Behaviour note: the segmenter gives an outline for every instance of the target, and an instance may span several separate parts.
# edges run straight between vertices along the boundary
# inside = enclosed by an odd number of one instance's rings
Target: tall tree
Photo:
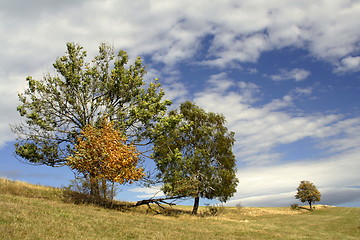
[[[312,204],[321,200],[321,195],[319,191],[314,184],[309,181],[304,181],[306,180],[302,181],[301,181],[299,186],[297,189],[297,193],[295,196],[295,198],[300,200],[302,203],[307,202],[309,203],[310,209],[311,211],[312,209]]]
[[[58,58],[53,65],[57,74],[44,76],[42,80],[36,80],[31,77],[27,78],[28,87],[24,93],[19,94],[20,104],[17,109],[20,114],[25,120],[23,124],[13,127],[13,131],[19,136],[16,145],[16,154],[30,163],[51,166],[61,166],[67,163],[67,159],[72,153],[81,130],[89,125],[93,126],[100,120],[106,118],[114,122],[114,127],[127,136],[129,142],[136,144],[147,144],[150,134],[154,134],[152,130],[157,123],[165,114],[167,107],[171,102],[163,99],[164,93],[157,81],[146,84],[143,79],[146,72],[141,60],[137,58],[133,64],[128,64],[128,56],[126,52],[120,50],[116,55],[111,46],[102,43],[99,48],[99,54],[90,62],[86,62],[86,53],[80,45],[68,42],[66,55]]]
[[[157,137],[154,143],[154,148],[153,157],[155,161],[159,172],[158,177],[162,180],[164,184],[162,188],[165,194],[172,196],[194,197],[193,214],[197,214],[200,198],[212,199],[217,198],[223,202],[229,199],[236,191],[237,182],[236,173],[236,163],[235,158],[232,152],[232,147],[234,143],[234,133],[229,131],[224,125],[226,120],[222,115],[205,111],[191,102],[188,101],[180,105],[180,110],[175,110],[169,113],[169,117],[173,126],[170,130]]]
[[[126,144],[126,137],[121,134],[121,132],[113,128],[113,123],[104,120],[99,127],[85,126],[81,133],[75,146],[75,153],[67,158],[67,165],[88,177],[90,181],[91,195],[101,198],[98,181],[102,181],[103,187],[106,186],[106,181],[115,182],[122,184],[133,181],[137,181],[143,177],[143,169],[137,167],[139,153],[136,148],[136,147],[131,144]],[[106,198],[106,189],[104,189],[102,197]]]

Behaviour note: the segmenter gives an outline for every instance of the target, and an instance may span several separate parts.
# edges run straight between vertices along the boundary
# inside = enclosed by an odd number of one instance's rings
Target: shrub
[[[299,208],[298,204],[291,204],[291,209],[294,210],[298,210]]]
[[[239,209],[243,208],[243,205],[241,203],[237,203],[236,205],[237,209],[241,210]]]
[[[223,214],[225,211],[225,207],[222,205],[216,206],[212,206],[208,204],[204,204],[206,205],[206,211],[201,215],[204,216],[217,216]]]

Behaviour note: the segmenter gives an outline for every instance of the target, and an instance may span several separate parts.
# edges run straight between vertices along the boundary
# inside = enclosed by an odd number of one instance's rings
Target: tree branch
[[[152,198],[143,200],[136,202],[137,203],[133,206],[136,207],[142,205],[148,205],[150,208],[149,204],[152,203],[154,203],[158,205],[159,207],[164,208],[159,204],[166,204],[170,206],[177,205],[173,202],[166,202],[166,200],[173,200],[182,198],[187,197],[182,195],[180,196],[173,196],[162,198]]]

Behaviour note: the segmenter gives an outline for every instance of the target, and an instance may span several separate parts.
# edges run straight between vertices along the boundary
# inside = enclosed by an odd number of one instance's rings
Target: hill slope
[[[0,239],[208,239],[327,239],[360,239],[360,208],[326,208],[310,212],[305,210],[299,211],[292,211],[288,208],[222,208],[218,209],[219,215],[208,217],[197,217],[186,214],[171,216],[157,215],[152,212],[148,213],[144,210],[122,212],[89,205],[78,205],[62,202],[62,189],[37,186],[24,183],[0,179]],[[203,213],[209,210],[202,208]]]

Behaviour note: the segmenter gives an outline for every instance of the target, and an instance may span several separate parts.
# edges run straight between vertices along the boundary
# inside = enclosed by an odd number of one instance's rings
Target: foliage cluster
[[[126,144],[126,137],[121,135],[119,131],[113,128],[113,124],[106,121],[104,121],[99,128],[95,128],[89,125],[82,130],[75,145],[76,152],[67,158],[67,163],[70,167],[84,174],[89,174],[92,178],[99,179],[104,179],[122,184],[132,180],[139,180],[143,175],[143,168],[137,168],[139,153],[134,145],[130,144]]]
[[[113,123],[104,120],[99,128],[93,127],[89,125],[84,127],[79,136],[75,146],[76,152],[67,158],[67,164],[73,169],[83,174],[90,182],[90,195],[100,196],[99,182],[103,181],[102,186],[106,185],[106,181],[114,182],[122,184],[141,179],[144,174],[142,168],[137,168],[139,153],[134,145],[130,144],[126,144],[126,137],[113,127]],[[107,186],[103,192],[103,197],[106,198]]]

